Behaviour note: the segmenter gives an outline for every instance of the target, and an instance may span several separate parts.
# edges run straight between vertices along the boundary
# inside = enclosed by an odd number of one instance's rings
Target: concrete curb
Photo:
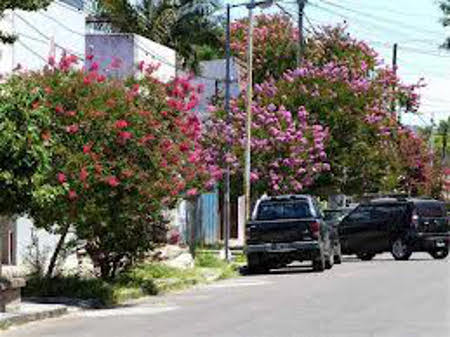
[[[35,321],[59,317],[68,314],[68,307],[58,307],[60,308],[55,308],[43,310],[38,312],[26,313],[19,313],[21,312],[13,313],[8,313],[9,317],[0,317],[0,329],[5,330],[12,326],[16,326]]]

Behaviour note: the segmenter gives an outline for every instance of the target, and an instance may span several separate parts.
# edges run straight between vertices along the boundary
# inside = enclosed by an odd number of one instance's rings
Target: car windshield
[[[310,210],[308,202],[304,200],[298,201],[269,201],[263,202],[259,205],[257,215],[257,220],[265,220],[288,219],[303,218],[307,218],[312,216]]]
[[[418,215],[422,217],[445,217],[446,215],[446,210],[444,204],[439,202],[423,202],[425,203],[420,203],[416,204],[416,207]]]

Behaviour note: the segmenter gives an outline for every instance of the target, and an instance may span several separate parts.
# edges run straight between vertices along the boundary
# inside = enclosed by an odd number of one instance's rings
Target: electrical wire
[[[30,52],[37,57],[42,60],[46,63],[49,61],[44,57],[42,56],[31,48],[26,45],[26,44],[19,40],[15,41],[17,42]]]
[[[341,9],[348,12],[360,15],[362,15],[366,18],[371,18],[379,22],[390,23],[402,27],[409,29],[414,31],[417,30],[417,26],[412,26],[400,21],[395,20],[384,17],[380,17],[366,12],[347,7],[331,2],[327,0],[317,0],[330,6]],[[428,30],[421,28],[420,32],[426,32],[426,33],[442,37],[445,34],[436,31]]]
[[[166,65],[175,69],[175,71],[184,72],[185,70],[178,67],[174,64],[170,62],[158,55],[153,52],[146,49],[146,48],[139,44],[137,44],[138,49],[149,55],[153,58]],[[220,81],[225,81],[225,79],[220,79],[218,78],[199,75],[195,75],[195,77],[200,78],[207,80]],[[234,83],[238,81],[235,79],[231,79],[231,83]]]
[[[42,12],[43,11],[38,11],[37,13],[51,20],[68,31],[72,32],[73,34],[78,35],[84,38],[85,36],[85,34],[74,30],[68,26],[64,24],[55,18],[47,14]]]
[[[51,38],[45,34],[27,20],[20,15],[16,13],[15,16],[16,17],[17,17],[32,29],[42,37],[48,41],[51,41]],[[67,51],[76,55],[81,59],[84,60],[84,58],[81,54],[63,46],[55,42],[55,46],[62,50]],[[21,34],[24,35],[26,34]]]

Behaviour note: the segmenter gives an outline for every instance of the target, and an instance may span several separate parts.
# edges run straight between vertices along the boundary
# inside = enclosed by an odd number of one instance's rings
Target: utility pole
[[[247,5],[248,11],[249,26],[248,27],[248,46],[247,69],[248,77],[247,82],[247,98],[246,121],[246,137],[245,158],[244,181],[245,209],[246,220],[250,220],[251,204],[251,183],[250,179],[251,163],[251,132],[252,114],[253,92],[253,21],[253,9],[256,7],[255,0],[253,0]]]
[[[297,64],[299,68],[301,66],[304,50],[304,23],[303,25],[304,10],[307,0],[297,0],[298,6],[298,26],[299,34],[298,39],[299,46],[297,56]]]
[[[230,84],[231,80],[230,69],[230,61],[231,57],[230,44],[230,15],[231,7],[229,2],[226,7],[227,26],[226,27],[226,70],[225,93],[225,109],[227,116],[227,126],[231,128],[230,94]],[[224,237],[225,249],[225,260],[230,261],[229,250],[230,224],[231,217],[230,204],[230,166],[227,162],[225,177],[224,215],[225,225]],[[226,129],[227,149],[227,154],[229,154],[231,149],[231,145],[228,139],[231,135],[228,133],[228,129]]]
[[[392,66],[395,75],[396,73],[397,75],[397,54],[398,44],[396,43],[394,43],[393,47],[393,51]]]
[[[397,75],[397,54],[398,44],[396,43],[394,43],[393,48],[392,67],[392,69],[394,73],[394,75]],[[394,98],[391,104],[391,109],[393,113],[396,112],[396,105],[395,98]],[[398,113],[397,120],[400,124],[401,120],[400,111]],[[393,87],[393,90],[395,90],[395,84]]]

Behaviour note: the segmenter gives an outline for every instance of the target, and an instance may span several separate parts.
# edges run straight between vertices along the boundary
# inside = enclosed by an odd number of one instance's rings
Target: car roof
[[[307,200],[312,198],[314,197],[310,195],[294,194],[290,194],[286,195],[270,196],[265,196],[261,197],[261,201],[277,201],[296,200]]]

